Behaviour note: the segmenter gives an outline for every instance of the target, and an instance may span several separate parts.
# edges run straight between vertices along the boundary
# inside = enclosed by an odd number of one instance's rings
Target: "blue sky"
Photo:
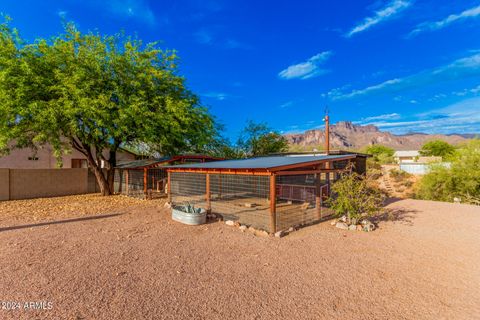
[[[419,132],[436,133],[480,133],[480,1],[404,0],[378,1],[249,1],[191,0],[179,1],[127,0],[5,1],[0,4],[0,11],[13,17],[13,24],[27,40],[54,35],[62,31],[61,16],[75,22],[81,30],[98,30],[103,33],[113,33],[123,30],[148,42],[160,40],[162,48],[179,50],[180,71],[187,79],[188,86],[201,97],[203,102],[226,128],[225,135],[234,140],[247,120],[264,121],[280,132],[296,132],[321,127],[325,105],[329,106],[332,122],[346,120],[361,124],[373,124],[395,133]]]

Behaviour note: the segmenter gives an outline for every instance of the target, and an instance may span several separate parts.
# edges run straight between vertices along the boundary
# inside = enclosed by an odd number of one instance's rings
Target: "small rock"
[[[337,221],[335,219],[331,221],[330,224],[331,225],[333,226],[336,225]]]
[[[356,225],[356,230],[358,231],[362,231],[362,229],[363,229],[361,225]]]
[[[374,230],[375,229],[375,225],[374,224],[370,222],[371,223],[367,223],[363,225],[363,231],[368,232],[370,232]]]
[[[290,227],[288,230],[288,232],[292,232],[296,230],[295,229],[294,227]]]
[[[341,216],[338,220],[342,222],[346,222],[347,221],[347,217],[348,216],[345,215]]]
[[[455,197],[453,198],[453,202],[457,204],[460,203],[461,203],[461,198]]]
[[[171,208],[171,203],[167,202],[164,204],[165,209],[166,208]]]
[[[242,225],[237,221],[233,224],[237,227],[240,227]]]
[[[238,228],[243,232],[245,232],[247,230],[247,226],[243,225],[242,225]]]
[[[268,232],[267,232],[263,230],[257,230],[255,233],[256,236],[263,237],[267,237],[269,236]]]
[[[354,224],[351,225],[347,228],[352,231],[355,231],[356,229],[356,225]]]
[[[245,207],[249,208],[253,208],[257,206],[256,205],[255,203],[245,203]]]
[[[248,227],[248,231],[252,233],[253,234],[255,234],[256,230],[256,229],[252,227]]]
[[[226,222],[225,220],[225,224],[229,226],[234,226],[235,224],[235,222],[231,220],[227,220]]]
[[[348,225],[344,222],[339,222],[341,221],[337,222],[335,226],[338,228],[345,230],[348,230]]]
[[[285,236],[285,234],[283,230],[281,231],[276,232],[274,236],[277,238],[281,238],[281,237]]]

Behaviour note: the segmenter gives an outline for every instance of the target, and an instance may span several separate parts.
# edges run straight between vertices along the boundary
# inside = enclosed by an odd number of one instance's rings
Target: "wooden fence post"
[[[276,233],[276,178],[275,174],[271,174],[273,175],[270,175],[270,229],[271,233]]]
[[[322,174],[319,173],[315,174],[315,188],[316,192],[315,197],[315,202],[317,218],[320,219],[322,218],[321,199],[321,175]]]
[[[170,205],[172,201],[171,188],[171,174],[169,171],[167,174],[167,183],[168,199],[168,203],[170,203]]]
[[[207,213],[210,213],[211,211],[211,202],[210,185],[210,175],[208,172],[206,175],[206,197]]]

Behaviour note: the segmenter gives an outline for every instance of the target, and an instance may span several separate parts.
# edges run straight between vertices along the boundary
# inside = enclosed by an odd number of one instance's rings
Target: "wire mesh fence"
[[[114,186],[114,192],[117,193],[143,199],[148,198],[164,197],[165,195],[167,180],[167,171],[163,168],[151,168],[146,170],[142,169],[115,169]]]
[[[181,205],[190,204],[200,208],[209,209],[213,212],[221,215],[227,220],[237,221],[242,224],[270,232],[287,229],[292,226],[307,225],[324,218],[331,213],[325,204],[329,191],[329,180],[333,178],[333,174],[317,174],[277,176],[275,183],[275,229],[272,228],[272,218],[270,202],[270,176],[231,174],[208,174],[201,173],[179,172],[171,172],[171,200],[173,205]]]
[[[326,174],[305,174],[301,175],[296,175],[280,176],[276,177],[276,230],[285,230],[292,226],[307,225],[320,220],[329,214],[329,210],[326,206],[325,201],[328,196],[328,180]]]

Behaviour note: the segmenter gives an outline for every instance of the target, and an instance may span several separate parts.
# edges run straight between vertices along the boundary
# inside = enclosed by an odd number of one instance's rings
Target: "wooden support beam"
[[[143,190],[144,188],[144,193],[146,196],[147,192],[147,184],[148,186],[147,175],[148,169],[146,168],[144,168],[144,175],[143,180],[144,186]]]
[[[321,199],[321,174],[319,173],[318,172],[315,176],[315,207],[318,220],[322,218]]]
[[[277,175],[273,174],[270,177],[270,229],[271,233],[276,233],[276,176]]]
[[[210,185],[210,174],[206,174],[206,194],[207,212],[210,213],[211,211],[211,202]]]
[[[172,173],[168,172],[167,181],[168,200],[168,203],[171,203],[172,198],[171,193],[171,174]]]
[[[125,178],[126,187],[125,189],[127,196],[129,193],[129,170],[125,170],[126,177]]]

